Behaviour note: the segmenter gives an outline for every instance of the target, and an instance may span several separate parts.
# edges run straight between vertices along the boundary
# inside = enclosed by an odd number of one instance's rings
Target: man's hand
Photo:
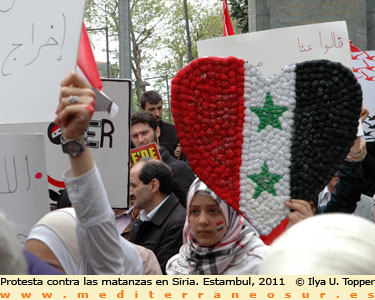
[[[362,161],[365,157],[367,153],[366,144],[366,142],[359,137],[357,137],[353,145],[350,150],[350,151],[347,155],[346,160],[352,162],[357,162]]]
[[[369,112],[366,107],[362,106],[360,116],[361,122],[364,122],[368,116],[369,114]]]
[[[95,108],[95,94],[88,83],[79,75],[75,72],[71,72],[65,77],[61,83],[60,101],[56,113],[55,123],[59,125],[62,130],[64,139],[81,139],[84,131],[85,131],[89,124]]]
[[[61,83],[60,101],[56,113],[56,118],[54,122],[59,125],[62,130],[64,140],[72,139],[81,140],[83,136],[83,133],[88,127],[95,108],[95,94],[88,83],[79,75],[75,72],[71,72],[65,77]],[[72,177],[79,177],[94,168],[94,162],[90,152],[87,147],[81,154],[75,157],[69,156],[71,165]]]
[[[289,222],[288,227],[292,226],[297,223],[305,219],[314,215],[314,213],[312,207],[310,203],[304,200],[297,199],[293,199],[289,202],[285,202],[285,206],[292,210],[293,211],[288,214],[288,218]]]

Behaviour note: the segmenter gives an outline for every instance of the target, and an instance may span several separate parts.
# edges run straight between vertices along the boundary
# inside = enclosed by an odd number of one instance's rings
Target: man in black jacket
[[[178,140],[177,133],[173,125],[162,120],[162,111],[163,113],[162,105],[163,105],[161,96],[155,91],[148,91],[143,93],[140,99],[141,109],[150,112],[155,118],[158,125],[160,129],[159,144],[165,147],[168,151],[170,155],[175,156],[174,152],[178,144]]]
[[[173,255],[177,254],[182,244],[182,233],[186,216],[186,212],[176,197],[172,192],[173,180],[172,174],[170,168],[162,162],[151,158],[144,158],[130,169],[130,197],[134,199],[134,207],[141,210],[139,218],[133,224],[130,233],[130,241],[153,251],[158,260],[164,275],[167,262]]]
[[[169,154],[165,147],[159,145],[159,151],[162,161],[166,163],[171,168],[174,180],[173,192],[177,197],[182,205],[186,208],[186,195],[191,184],[195,180],[195,175],[189,165],[184,161],[178,160]],[[131,141],[134,147],[139,147],[156,142],[158,144],[158,139],[160,135],[160,129],[157,125],[155,117],[150,112],[144,111],[137,111],[131,115],[131,126],[130,131]]]

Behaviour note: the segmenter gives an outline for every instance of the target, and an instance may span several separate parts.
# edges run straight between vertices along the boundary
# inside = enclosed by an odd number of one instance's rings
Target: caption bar
[[[0,299],[91,299],[125,299],[129,300],[168,299],[178,300],[183,299],[189,300],[204,299],[208,300],[221,299],[342,299],[375,299],[375,276],[250,276],[242,275],[240,276],[47,276],[6,276],[0,277]]]

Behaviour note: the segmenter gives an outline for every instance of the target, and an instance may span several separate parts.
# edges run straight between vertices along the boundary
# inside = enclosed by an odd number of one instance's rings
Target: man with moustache
[[[163,273],[165,275],[165,267],[168,260],[177,253],[182,244],[182,232],[185,222],[186,212],[175,195],[172,193],[173,179],[171,170],[165,163],[149,157],[145,157],[130,169],[130,196],[134,201],[134,209],[141,210],[139,217],[132,225],[130,233],[130,241],[149,249],[154,252],[158,260]]]

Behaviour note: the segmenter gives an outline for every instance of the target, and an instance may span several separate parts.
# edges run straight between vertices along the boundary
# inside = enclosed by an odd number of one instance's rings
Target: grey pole
[[[130,30],[130,0],[118,0],[119,20],[119,64],[120,78],[126,78],[131,80],[132,76],[131,71],[131,53]],[[133,89],[131,89],[130,102],[130,111],[133,112]]]
[[[189,24],[188,9],[187,4],[187,0],[183,0],[184,4],[185,19],[186,23],[187,42],[188,62],[189,60],[189,62],[193,60],[192,53],[191,39],[190,34]]]
[[[109,49],[109,33],[107,25],[106,27],[100,28],[86,28],[87,33],[88,32],[95,31],[105,31],[106,39],[106,54],[107,64],[106,62],[107,68],[107,78],[110,78],[110,66]]]
[[[112,77],[110,75],[110,66],[109,49],[109,39],[108,26],[105,27],[106,39],[106,50],[107,66],[107,78],[108,78]]]
[[[123,78],[131,79],[131,54],[130,31],[130,0],[118,0],[119,18],[119,61],[120,77]]]
[[[255,32],[256,30],[256,0],[248,0],[248,28],[249,32]]]

